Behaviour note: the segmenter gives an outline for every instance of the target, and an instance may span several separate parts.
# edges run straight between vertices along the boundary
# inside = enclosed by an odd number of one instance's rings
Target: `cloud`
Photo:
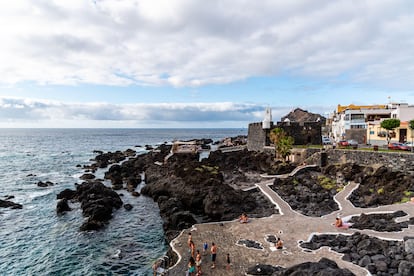
[[[83,83],[109,85],[161,85],[181,87],[228,83],[256,76],[277,76],[285,74],[333,79],[347,74],[349,82],[375,83],[397,88],[414,88],[414,53],[414,2],[407,0],[385,1],[340,1],[237,1],[223,0],[219,1],[161,0],[119,1],[112,0],[28,1],[8,1],[0,10],[0,32],[2,39],[0,46],[0,66],[1,82],[8,84],[31,81],[43,84],[76,84]]]
[[[91,103],[65,103],[47,100],[0,97],[0,126],[7,127],[23,127],[27,126],[48,127],[134,127],[220,127],[247,127],[249,123],[264,120],[264,111],[267,106],[258,104],[239,104],[227,102],[213,103],[147,103],[125,104]],[[278,120],[292,110],[291,107],[272,107],[274,121]],[[325,109],[317,107],[310,107],[313,112],[320,111],[323,116]]]

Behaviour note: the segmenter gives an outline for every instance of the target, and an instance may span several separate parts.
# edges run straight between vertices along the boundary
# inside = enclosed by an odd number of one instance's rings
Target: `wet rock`
[[[21,204],[15,203],[11,201],[7,200],[4,200],[0,199],[0,207],[5,208],[18,209],[22,209],[23,206]]]
[[[140,193],[136,191],[134,191],[130,194],[132,194],[132,196],[136,197],[140,196]]]
[[[44,182],[40,181],[37,183],[37,186],[42,187],[47,187],[52,186],[55,184],[50,181],[48,181]]]
[[[133,206],[130,204],[125,204],[123,205],[125,209],[129,211],[132,210]]]
[[[95,178],[95,175],[94,175],[90,173],[87,173],[83,174],[81,177],[80,175],[80,179],[85,180],[90,180]]]
[[[57,199],[63,199],[72,200],[76,195],[76,191],[70,189],[66,189],[62,191],[58,194],[57,195]]]
[[[57,205],[56,210],[57,214],[61,214],[68,211],[71,211],[71,209],[68,204],[68,200],[65,198],[62,199],[57,202]]]

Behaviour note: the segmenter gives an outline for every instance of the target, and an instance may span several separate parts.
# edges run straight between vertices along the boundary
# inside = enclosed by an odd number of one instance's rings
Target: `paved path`
[[[197,249],[201,249],[203,241],[214,242],[218,245],[217,267],[214,269],[210,268],[209,254],[203,256],[203,275],[244,275],[248,268],[258,263],[276,265],[287,267],[307,261],[318,261],[324,256],[337,262],[340,267],[347,268],[357,275],[368,275],[366,270],[349,262],[341,260],[342,254],[337,253],[325,247],[311,253],[306,252],[299,246],[300,242],[309,240],[313,234],[328,233],[337,234],[341,233],[350,235],[357,231],[381,238],[402,240],[404,236],[414,235],[414,229],[413,225],[401,232],[378,232],[370,230],[346,229],[340,229],[333,226],[335,218],[338,214],[343,217],[366,213],[390,212],[401,210],[410,215],[398,220],[407,220],[414,215],[414,205],[409,203],[389,205],[376,208],[356,208],[347,199],[351,192],[359,186],[355,183],[350,183],[334,197],[341,210],[322,217],[309,217],[292,210],[289,205],[274,191],[268,186],[273,184],[273,180],[265,180],[255,185],[279,208],[280,214],[264,218],[252,219],[248,224],[242,224],[237,221],[193,225],[192,229],[184,230],[171,244],[172,248],[181,256],[181,260],[170,270],[169,275],[185,275],[186,266],[189,256],[187,241],[188,233],[190,230]],[[273,235],[281,238],[284,242],[285,248],[281,250],[275,250],[272,244],[266,241],[267,235]],[[237,241],[241,239],[253,240],[261,243],[263,249],[259,250],[237,245]],[[229,270],[225,270],[225,253],[230,253],[232,265]]]

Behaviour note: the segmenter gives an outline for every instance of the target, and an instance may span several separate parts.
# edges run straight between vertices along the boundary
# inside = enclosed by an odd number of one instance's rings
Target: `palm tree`
[[[275,147],[276,157],[280,157],[285,164],[287,158],[291,153],[292,145],[294,144],[294,140],[293,137],[287,135],[285,131],[281,128],[274,128],[270,133],[270,140],[274,143]]]

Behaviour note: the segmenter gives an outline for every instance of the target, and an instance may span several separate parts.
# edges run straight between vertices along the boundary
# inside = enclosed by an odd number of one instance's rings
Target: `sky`
[[[384,0],[307,0],[278,1],[274,0],[84,0],[15,0],[2,2],[0,15],[0,128],[30,127],[97,128],[246,128],[250,122],[263,121],[265,107],[271,107],[274,122],[297,107],[326,116],[333,112],[338,104],[385,104],[389,102],[406,102],[414,105],[414,1]]]

